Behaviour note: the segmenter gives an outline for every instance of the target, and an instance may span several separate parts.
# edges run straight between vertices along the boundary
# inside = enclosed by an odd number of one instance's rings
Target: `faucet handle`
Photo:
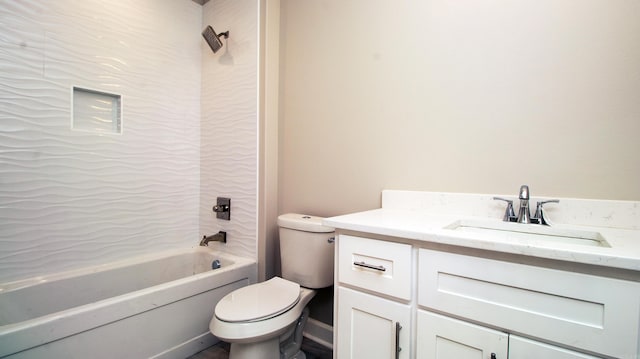
[[[544,216],[543,205],[549,203],[559,203],[559,200],[555,199],[551,199],[553,200],[538,201],[537,203],[536,210],[533,217],[531,218],[534,220],[539,224],[548,226],[549,224]]]
[[[508,199],[500,197],[493,197],[493,200],[498,200],[507,202],[507,205],[503,219],[503,221],[508,222],[512,222],[513,220],[514,222],[517,217],[514,210],[513,205],[513,200]]]

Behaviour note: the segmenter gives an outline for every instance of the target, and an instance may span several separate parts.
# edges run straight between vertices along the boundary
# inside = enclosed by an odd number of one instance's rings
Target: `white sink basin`
[[[558,228],[534,224],[524,224],[509,222],[474,220],[467,220],[466,219],[456,221],[444,227],[446,229],[470,233],[489,234],[516,239],[529,240],[537,240],[552,241],[558,243],[564,243],[590,246],[611,247],[601,233],[594,231],[589,231]]]

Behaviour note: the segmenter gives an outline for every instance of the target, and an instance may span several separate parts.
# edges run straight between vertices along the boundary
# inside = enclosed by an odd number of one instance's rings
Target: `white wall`
[[[640,2],[633,0],[606,1],[594,0],[506,0],[315,1],[282,0],[281,75],[280,212],[296,211],[319,215],[332,215],[378,207],[381,189],[393,189],[516,194],[520,184],[529,184],[533,195],[640,200],[640,142],[637,137],[640,132]]]
[[[217,33],[230,31],[229,39],[223,41],[224,47],[214,54],[204,43],[202,55],[202,93],[201,152],[200,235],[210,235],[222,230],[227,232],[227,244],[209,243],[212,247],[246,257],[257,258],[258,122],[258,22],[259,15],[258,0],[211,0],[203,6],[203,28],[210,24]],[[218,196],[231,198],[231,221],[216,219],[212,209]]]
[[[0,282],[92,264],[152,251],[194,245],[199,241],[198,223],[200,174],[200,149],[201,7],[191,1],[155,0],[120,1],[89,0],[79,1],[10,0],[0,2]],[[121,135],[74,131],[70,129],[70,89],[74,85],[123,95],[123,131]]]
[[[260,55],[259,100],[260,104],[259,135],[259,185],[258,246],[259,258],[258,263],[259,279],[265,279],[270,278],[277,274],[280,267],[277,218],[279,214],[278,192],[279,100],[279,92],[280,76],[279,72],[280,6],[280,0],[260,0]]]

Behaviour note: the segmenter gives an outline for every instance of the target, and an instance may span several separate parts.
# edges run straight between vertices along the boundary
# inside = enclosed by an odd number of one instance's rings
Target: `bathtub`
[[[215,252],[207,247],[197,247],[132,258],[104,265],[23,280],[0,285],[0,358],[184,358],[216,343],[217,339],[210,334],[208,327],[216,303],[226,294],[236,289],[256,282],[257,266],[253,260]],[[212,261],[220,260],[221,267],[212,271]]]

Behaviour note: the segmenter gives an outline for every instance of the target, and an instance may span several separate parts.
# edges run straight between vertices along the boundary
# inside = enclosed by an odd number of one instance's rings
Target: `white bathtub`
[[[8,283],[0,285],[0,358],[184,358],[216,343],[217,339],[210,334],[208,328],[215,304],[226,294],[233,290],[256,282],[256,263],[252,260],[219,253],[205,247],[198,247],[133,258],[99,266]],[[211,265],[215,259],[221,260],[221,268],[212,270]]]

